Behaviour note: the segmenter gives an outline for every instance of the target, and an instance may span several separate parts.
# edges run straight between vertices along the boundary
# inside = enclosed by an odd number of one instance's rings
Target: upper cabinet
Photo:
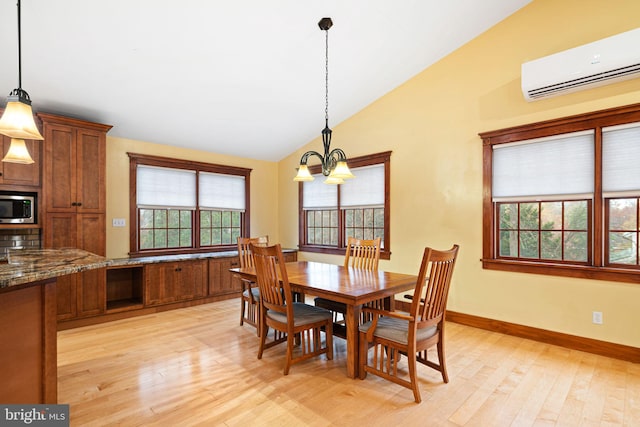
[[[106,167],[106,133],[112,126],[105,125],[40,113],[38,116],[41,120],[43,125],[44,145],[44,170],[43,175],[48,179],[43,187],[45,208],[47,212],[105,213],[106,189],[105,185]]]

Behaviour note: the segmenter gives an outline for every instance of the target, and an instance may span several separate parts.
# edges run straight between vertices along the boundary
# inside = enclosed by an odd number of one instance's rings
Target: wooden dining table
[[[361,310],[362,306],[370,302],[387,298],[393,307],[393,296],[397,293],[414,289],[417,276],[378,270],[374,271],[325,263],[304,261],[286,263],[287,276],[293,292],[299,292],[305,295],[313,295],[346,304],[345,322],[346,326],[347,362],[347,375],[351,378],[358,378],[359,342],[358,328]],[[231,272],[238,277],[255,281],[256,275],[254,268],[231,268]]]

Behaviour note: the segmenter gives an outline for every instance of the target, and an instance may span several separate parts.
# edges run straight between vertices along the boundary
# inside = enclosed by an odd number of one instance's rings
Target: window
[[[236,248],[237,237],[249,234],[249,169],[171,159],[128,153],[130,158],[130,204],[131,208],[130,221],[135,230],[131,235],[131,255],[146,255],[227,250]]]
[[[299,202],[300,231],[299,246],[301,251],[344,254],[348,237],[367,239],[381,238],[381,258],[390,259],[389,224],[389,201],[390,151],[372,155],[349,159],[349,166],[356,177],[340,185],[332,185],[324,184],[319,165],[310,166],[310,172],[317,178],[313,181],[300,183]]]
[[[640,231],[640,104],[479,134],[483,140],[484,182],[483,213],[483,268],[619,281],[637,282],[640,277],[640,251],[638,244]]]

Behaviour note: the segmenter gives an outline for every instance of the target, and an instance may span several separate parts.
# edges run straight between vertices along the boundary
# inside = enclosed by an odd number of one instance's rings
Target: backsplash
[[[8,249],[15,249],[22,248],[29,249],[40,248],[41,244],[40,229],[36,228],[31,228],[29,229],[26,228],[22,229],[0,229],[0,258],[6,257]]]

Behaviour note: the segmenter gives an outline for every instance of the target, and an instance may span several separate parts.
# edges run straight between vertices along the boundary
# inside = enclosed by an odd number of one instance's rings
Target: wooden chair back
[[[458,245],[454,245],[450,250],[440,251],[430,248],[425,248],[422,262],[412,302],[410,313],[415,320],[418,329],[432,326],[432,325],[441,323],[444,319],[450,285],[459,247]]]
[[[357,239],[349,236],[344,262],[344,266],[347,267],[351,266],[352,267],[366,269],[368,270],[377,271],[379,262],[381,241],[380,237],[371,240]]]
[[[287,314],[287,318],[293,320],[293,304],[286,304],[290,301],[293,302],[291,289],[289,283],[284,260],[280,244],[269,246],[258,246],[251,244],[250,248],[253,253],[254,265],[256,272],[256,280],[260,290],[260,294],[263,306],[267,309]],[[289,314],[287,310],[291,311]]]
[[[268,245],[268,236],[262,236],[253,238],[243,237],[238,237],[237,242],[240,267],[243,268],[254,267],[253,257],[250,249],[250,245],[253,244],[258,246],[260,245],[264,246]]]

